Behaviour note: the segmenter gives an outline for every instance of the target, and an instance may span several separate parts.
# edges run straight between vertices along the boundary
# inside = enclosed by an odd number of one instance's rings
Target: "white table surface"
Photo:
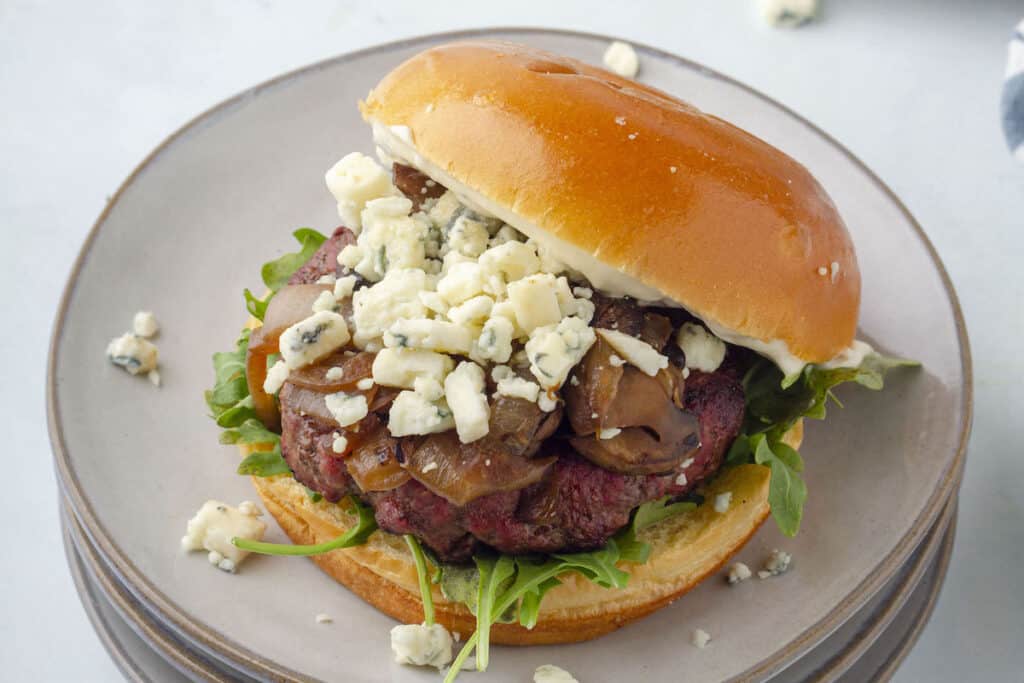
[[[0,518],[7,527],[0,565],[0,680],[105,681],[119,677],[83,614],[65,565],[58,528],[57,497],[44,414],[44,382],[47,341],[55,309],[74,256],[104,203],[138,162],[167,135],[207,107],[261,80],[334,54],[416,34],[488,25],[534,25],[616,34],[684,55],[724,72],[784,102],[837,138],[876,171],[906,203],[934,241],[960,293],[973,344],[976,395],[974,427],[952,567],[934,617],[896,678],[901,681],[1021,680],[1024,663],[1024,459],[1019,436],[1024,325],[1024,168],[1007,155],[997,122],[1006,40],[1024,12],[1022,0],[938,1],[832,0],[818,23],[795,31],[772,30],[760,22],[750,0],[718,2],[617,2],[602,10],[594,2],[523,1],[511,3],[455,2],[113,2],[34,2],[0,1],[0,303],[4,321],[0,349],[4,364],[0,412],[6,416],[5,490],[0,498]]]

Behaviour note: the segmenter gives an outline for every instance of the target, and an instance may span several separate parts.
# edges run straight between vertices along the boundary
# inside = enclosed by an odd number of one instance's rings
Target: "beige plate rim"
[[[345,62],[366,54],[446,40],[486,37],[494,34],[561,35],[609,41],[614,37],[583,32],[523,27],[500,27],[431,34],[378,45],[321,61],[284,74],[246,90],[195,117],[154,149],[121,185],[91,229],[74,264],[59,305],[52,332],[47,369],[47,408],[48,428],[57,474],[64,492],[91,541],[109,558],[125,581],[148,600],[168,623],[241,665],[255,667],[259,672],[286,680],[303,680],[302,674],[270,660],[195,622],[139,571],[125,551],[116,544],[99,521],[81,489],[70,460],[58,416],[56,384],[56,350],[80,270],[108,214],[124,192],[159,155],[192,128],[264,90],[330,64]],[[962,397],[964,409],[959,421],[959,439],[953,459],[908,532],[851,593],[801,635],[733,680],[770,676],[816,644],[853,614],[900,568],[934,524],[944,504],[957,489],[964,464],[973,411],[972,365],[966,326],[957,296],[945,267],[923,229],[889,187],[845,147],[803,117],[769,97],[723,74],[661,49],[634,42],[639,49],[740,88],[783,111],[834,146],[900,209],[927,251],[943,283],[954,316],[964,380]]]

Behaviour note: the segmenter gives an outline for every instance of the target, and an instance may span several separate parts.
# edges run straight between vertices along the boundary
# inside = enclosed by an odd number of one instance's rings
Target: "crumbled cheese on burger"
[[[650,376],[655,376],[661,370],[668,367],[668,357],[661,354],[649,344],[637,338],[615,330],[600,328],[597,332],[617,352],[628,362]]]
[[[705,372],[714,372],[722,363],[726,354],[726,347],[723,341],[709,332],[706,328],[701,325],[687,322],[681,326],[676,336],[676,343],[683,352],[685,357],[685,369],[698,370]]]
[[[563,273],[567,268],[545,246],[534,243],[496,218],[479,214],[463,205],[452,191],[426,201],[421,211],[413,211],[412,202],[400,195],[384,169],[363,155],[349,155],[327,174],[345,223],[356,226],[357,240],[340,251],[337,261],[344,269],[328,296],[323,296],[317,315],[334,313],[338,301],[352,297],[351,340],[357,348],[377,352],[372,369],[373,383],[404,389],[390,406],[389,429],[393,435],[431,433],[455,427],[464,441],[479,439],[488,429],[483,379],[488,367],[510,363],[518,368],[529,367],[537,382],[511,375],[497,382],[496,394],[534,401],[544,411],[558,408],[557,390],[594,342],[594,332],[588,325],[594,314],[593,291],[587,287],[573,288]],[[454,357],[469,358],[456,373]],[[295,355],[320,354],[318,349]],[[298,367],[284,356],[289,368]]]
[[[328,410],[340,426],[347,427],[361,421],[368,413],[368,404],[365,396],[361,394],[350,394],[343,392],[337,392],[323,396]]]
[[[426,350],[399,348],[384,348],[377,353],[372,364],[372,379],[378,385],[410,389],[414,387],[414,381],[419,377],[430,378],[442,383],[446,376],[454,367],[454,362],[450,356]]]
[[[341,315],[328,311],[321,311],[289,327],[281,334],[279,345],[281,357],[288,369],[296,369],[315,362],[347,343],[350,337],[345,320]]]
[[[362,227],[361,214],[367,202],[376,198],[399,195],[388,173],[372,158],[354,151],[342,158],[325,175],[325,183],[337,201],[339,214],[345,225],[358,235]]]
[[[278,360],[268,370],[263,386],[264,391],[269,394],[274,394],[278,393],[289,375],[289,369],[283,360]],[[332,368],[325,374],[328,380],[332,379],[331,375],[332,371],[337,370],[339,378],[341,374],[340,368]]]
[[[485,387],[484,372],[480,366],[470,361],[464,361],[444,379],[444,392],[454,417],[457,434],[462,443],[469,443],[479,439],[487,434],[490,415],[489,405],[484,391]]]
[[[444,399],[432,401],[415,391],[401,391],[393,401],[389,414],[388,428],[391,435],[396,437],[444,432],[455,427],[453,415]]]
[[[720,514],[727,512],[730,506],[732,497],[732,491],[728,491],[726,492],[720,493],[715,496],[713,506],[715,511]]]
[[[594,330],[581,319],[572,315],[563,319],[556,325],[549,325],[534,329],[525,347],[530,363],[530,370],[541,386],[547,389],[557,390],[564,382],[570,370],[581,360],[596,340]]]

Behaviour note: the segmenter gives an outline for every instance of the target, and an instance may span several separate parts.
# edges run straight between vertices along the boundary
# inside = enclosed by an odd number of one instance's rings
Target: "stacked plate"
[[[336,223],[333,203],[321,184],[322,172],[344,153],[373,147],[354,104],[390,68],[425,47],[452,39],[487,36],[524,42],[595,62],[611,39],[567,32],[502,30],[425,37],[350,54],[275,79],[217,106],[168,139],[127,179],[91,233],[73,272],[55,326],[49,370],[49,418],[56,465],[63,492],[68,560],[87,611],[114,659],[133,680],[435,680],[436,673],[391,664],[388,635],[392,622],[301,559],[253,557],[236,576],[213,570],[202,555],[184,556],[177,545],[189,515],[207,498],[237,501],[255,497],[247,479],[234,475],[234,449],[217,445],[217,430],[206,417],[201,393],[211,382],[210,354],[231,344],[245,317],[239,292],[254,285],[259,264],[288,247],[289,229],[308,224],[326,231]],[[884,351],[922,360],[922,369],[893,373],[884,392],[844,389],[826,424],[809,424],[804,448],[810,497],[801,534],[788,540],[767,524],[738,555],[754,567],[775,547],[793,554],[793,568],[783,576],[728,586],[724,580],[708,580],[674,605],[597,641],[569,646],[497,649],[487,679],[527,681],[538,664],[556,663],[585,681],[623,679],[712,681],[723,680],[886,680],[912,645],[931,612],[944,576],[955,530],[955,513],[971,411],[971,378],[966,333],[952,286],[923,232],[887,187],[837,143],[789,110],[735,82],[673,55],[641,47],[642,79],[763,137],[809,167],[833,197],[854,236],[864,283],[860,334]],[[163,324],[159,344],[164,384],[159,389],[104,362],[105,342],[124,331],[137,309],[154,310]],[[713,634],[706,650],[689,646],[689,633],[699,627]],[[333,623],[316,623],[319,613],[332,615]],[[270,540],[285,540],[271,523]]]

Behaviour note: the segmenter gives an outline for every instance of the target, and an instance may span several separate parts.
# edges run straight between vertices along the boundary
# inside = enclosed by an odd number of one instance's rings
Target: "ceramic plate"
[[[54,328],[48,384],[51,436],[61,483],[86,532],[129,584],[175,627],[241,665],[287,679],[434,680],[432,673],[390,665],[387,631],[394,624],[302,560],[257,559],[236,576],[213,571],[201,555],[183,556],[176,545],[189,515],[208,497],[237,501],[255,496],[247,480],[232,474],[238,457],[232,448],[217,446],[217,429],[206,416],[201,393],[211,383],[210,354],[231,344],[245,318],[240,291],[258,285],[259,264],[291,247],[290,231],[305,224],[327,232],[337,224],[334,202],[323,186],[323,171],[349,150],[373,151],[354,104],[386,71],[427,46],[480,32],[425,37],[345,55],[286,75],[239,95],[201,116],[166,141],[125,182],[95,226],[75,266]],[[949,280],[922,230],[888,189],[835,141],[777,103],[698,65],[654,49],[640,48],[644,80],[767,139],[809,167],[833,197],[856,242],[863,279],[862,334],[888,352],[920,359],[924,369],[894,374],[883,394],[854,389],[839,392],[846,409],[832,411],[827,424],[809,424],[804,449],[810,495],[803,529],[796,539],[783,539],[769,523],[740,554],[755,564],[773,547],[784,547],[797,558],[787,578],[738,592],[711,580],[671,607],[591,644],[518,650],[499,648],[493,661],[496,678],[525,680],[536,665],[557,662],[585,680],[641,675],[660,681],[685,670],[690,681],[769,676],[817,643],[867,601],[905,563],[958,483],[970,418],[970,364],[963,322]],[[164,326],[159,339],[165,386],[157,389],[104,361],[105,343],[128,328],[133,313],[141,307],[155,311]],[[484,31],[598,63],[609,38],[551,31]],[[706,651],[688,646],[689,633],[700,626],[716,639]],[[312,618],[323,611],[336,617],[332,628],[317,627]],[[274,527],[270,539],[284,540]]]
[[[950,501],[935,525],[899,572],[860,610],[812,650],[772,678],[770,683],[791,683],[877,680],[876,673],[893,668],[909,651],[920,628],[929,616],[944,577],[955,532],[955,501]],[[163,626],[149,608],[135,599],[112,572],[107,562],[85,536],[76,518],[64,507],[62,517],[69,563],[86,610],[112,655],[132,680],[178,680],[183,677],[216,682],[234,678],[250,680],[246,675],[200,653],[195,645],[180,639]],[[151,661],[154,651],[179,669],[180,676],[172,677],[166,666]],[[124,633],[126,620],[135,633]],[[906,626],[891,626],[898,621]],[[118,615],[110,616],[111,607]],[[928,589],[920,588],[925,581]]]

